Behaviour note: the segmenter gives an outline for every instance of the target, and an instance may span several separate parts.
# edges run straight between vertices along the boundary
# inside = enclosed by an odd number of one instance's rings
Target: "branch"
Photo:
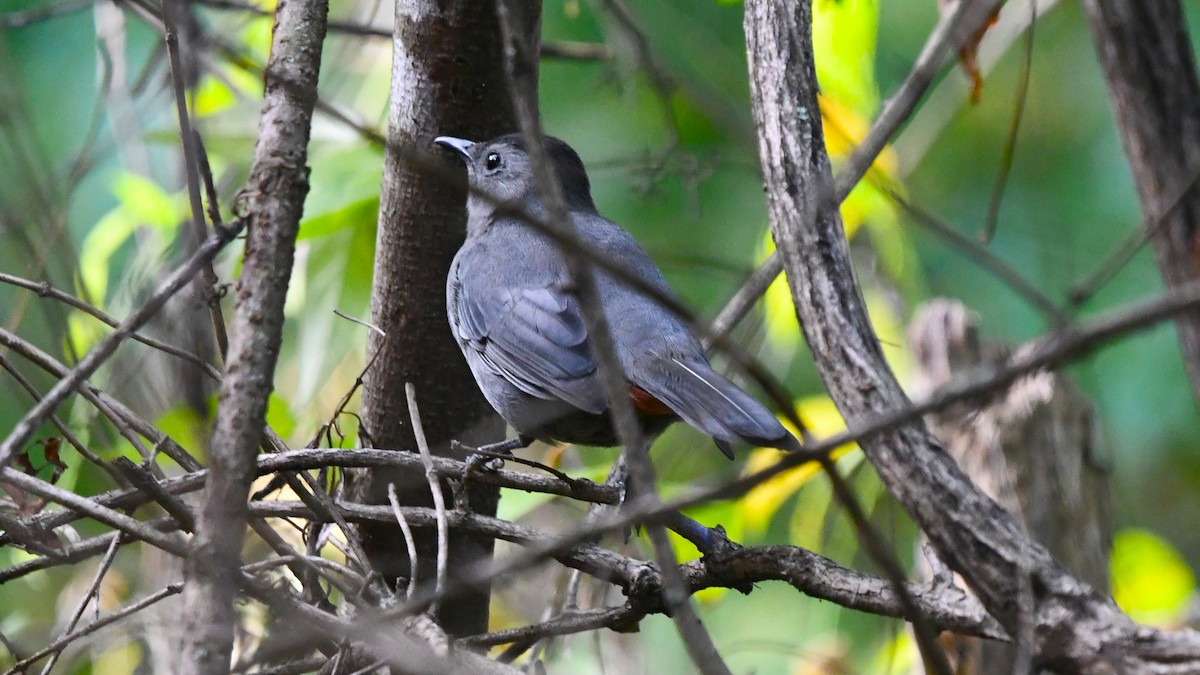
[[[47,282],[40,283],[6,273],[0,273],[0,283],[8,284],[35,292],[42,297],[48,297],[68,305],[93,317],[110,327],[119,327],[119,322],[95,306],[52,286]],[[215,381],[220,381],[220,372],[197,355],[135,332],[130,334],[129,338],[145,345],[181,359],[197,367]]]
[[[294,257],[295,240],[308,186],[307,151],[328,7],[323,0],[298,0],[278,5],[266,77],[264,103],[253,167],[240,205],[250,226],[232,321],[226,374],[221,387],[204,507],[198,520],[193,555],[188,559],[183,608],[184,640],[180,655],[181,672],[190,675],[217,675],[228,672],[237,616],[232,605],[240,551],[245,532],[249,486],[255,475],[255,456],[263,434],[267,401],[282,337],[283,306]]]
[[[846,568],[828,558],[795,546],[749,547],[680,565],[688,594],[714,587],[741,589],[763,581],[784,581],[802,593],[847,607],[876,614],[912,620],[915,616],[905,609],[889,581]],[[662,574],[649,564],[587,543],[560,547],[552,551],[552,557],[567,566],[622,586],[637,609],[634,613],[620,615],[631,624],[650,613],[663,611],[664,607],[658,594],[663,587]],[[1007,634],[976,600],[953,586],[943,587],[909,583],[906,588],[915,599],[919,614],[941,629],[996,639],[1007,639]],[[551,537],[535,528],[470,513],[452,511],[448,513],[450,526],[535,548]],[[393,521],[396,512],[390,507],[338,502],[335,507],[350,521]],[[256,515],[267,517],[312,517],[312,511],[299,501],[259,503],[251,507]],[[402,507],[404,518],[415,527],[435,527],[438,518],[435,508]],[[511,641],[482,636],[463,639],[464,643],[478,645]],[[462,590],[448,589],[440,597],[446,601]]]
[[[31,665],[47,655],[58,652],[74,641],[91,634],[100,629],[124,619],[157,603],[166,598],[179,593],[182,589],[182,584],[174,583],[128,606],[98,619],[79,629],[65,634],[53,643],[17,662],[6,674],[21,673]]]
[[[941,16],[938,24],[930,34],[911,70],[898,90],[888,99],[864,140],[856,148],[839,173],[834,186],[837,203],[843,202],[857,183],[864,177],[888,141],[909,118],[944,64],[948,55],[954,52],[991,17],[1002,0],[960,0],[951,11]],[[718,336],[727,335],[749,312],[783,270],[783,260],[779,252],[775,250],[758,268],[728,302],[714,321],[713,332]]]
[[[178,268],[154,290],[144,303],[112,332],[104,338],[19,421],[0,445],[0,466],[6,466],[30,439],[37,429],[55,409],[112,355],[123,340],[147,322],[165,305],[166,301],[191,280],[241,229],[243,222],[239,221],[229,228],[218,232],[207,240]]]
[[[1188,178],[1200,163],[1200,87],[1193,47],[1187,31],[1183,7],[1179,0],[1154,0],[1132,4],[1107,0],[1087,0],[1084,5],[1109,90],[1109,96],[1140,200],[1145,230],[1150,238],[1161,275],[1167,287],[1177,287],[1199,278],[1200,248],[1200,193]],[[1200,311],[1179,316],[1175,322],[1194,398],[1200,403]]]
[[[800,323],[826,385],[850,429],[911,406],[887,364],[872,329],[850,263],[849,254],[833,194],[831,172],[822,141],[819,115],[795,115],[796,108],[816,110],[815,84],[802,16],[769,0],[759,0],[747,6],[754,108],[773,231],[786,265]],[[988,610],[1012,634],[1022,628],[1022,585],[1027,579],[1036,590],[1033,611],[1036,665],[1065,671],[1168,672],[1180,658],[1200,658],[1200,634],[1190,631],[1168,634],[1135,627],[1109,599],[1067,573],[1043,548],[1027,538],[1008,514],[975,488],[918,419],[892,427],[860,444],[882,480],[928,536],[942,558],[966,580]],[[1077,332],[1067,331],[1060,334],[1068,342]],[[1192,301],[1200,286],[1191,286]]]

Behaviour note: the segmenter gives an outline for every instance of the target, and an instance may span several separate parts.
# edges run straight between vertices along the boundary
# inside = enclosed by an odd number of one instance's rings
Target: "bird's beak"
[[[471,150],[475,144],[474,142],[464,139],[448,136],[440,136],[434,139],[435,143],[454,150],[461,154],[466,159],[470,159]]]

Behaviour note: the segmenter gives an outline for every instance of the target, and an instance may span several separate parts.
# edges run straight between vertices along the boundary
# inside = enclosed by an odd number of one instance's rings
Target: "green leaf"
[[[371,196],[349,204],[340,209],[328,212],[302,221],[297,240],[301,241],[326,236],[353,227],[361,225],[370,225],[375,222],[379,205],[379,196]]]
[[[289,439],[295,431],[297,424],[296,419],[292,414],[287,401],[282,398],[277,392],[272,391],[269,398],[266,422],[277,434],[281,438],[285,440]]]
[[[114,180],[113,191],[120,202],[121,206],[138,224],[151,226],[169,232],[174,232],[184,218],[186,206],[182,198],[182,194],[174,196],[167,193],[158,184],[143,176],[129,172],[120,172]]]
[[[81,283],[86,293],[94,303],[102,306],[103,299],[106,298],[110,269],[109,263],[116,251],[130,238],[137,228],[137,221],[125,210],[119,206],[101,218],[89,231],[82,244],[79,269]]]

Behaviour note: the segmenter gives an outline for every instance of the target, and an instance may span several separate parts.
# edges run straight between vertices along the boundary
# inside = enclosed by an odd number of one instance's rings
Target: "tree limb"
[[[831,172],[822,137],[804,2],[792,8],[776,0],[752,0],[746,10],[753,104],[773,232],[785,265],[801,325],[826,385],[851,429],[864,420],[911,406],[883,357],[850,264],[848,249],[833,194]],[[1021,584],[1027,581],[1034,590],[1035,659],[1038,665],[1068,672],[1180,672],[1180,658],[1200,659],[1200,635],[1190,631],[1172,634],[1137,628],[1109,599],[1067,573],[1043,548],[1026,538],[1009,515],[975,488],[919,420],[898,426],[860,444],[883,481],[929,537],[944,560],[967,581],[991,614],[1011,633],[1021,627]]]
[[[263,435],[267,404],[282,337],[284,299],[293,265],[295,240],[308,188],[307,150],[328,9],[325,0],[294,0],[278,5],[265,83],[264,103],[254,161],[240,207],[250,225],[232,320],[226,374],[221,386],[204,505],[198,520],[193,552],[188,561],[182,616],[185,626],[179,665],[185,675],[218,675],[228,672],[237,617],[233,607],[240,552],[245,533],[249,486],[255,475],[255,456]]]

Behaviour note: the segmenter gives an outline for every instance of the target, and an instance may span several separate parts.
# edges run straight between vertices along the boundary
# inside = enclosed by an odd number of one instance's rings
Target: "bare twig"
[[[1094,272],[1072,286],[1068,294],[1072,305],[1077,307],[1083,304],[1116,275],[1151,238],[1157,236],[1174,215],[1184,198],[1195,186],[1200,177],[1200,166],[1196,166],[1190,173],[1190,177],[1185,180],[1166,203],[1166,207],[1160,212],[1145,220],[1142,227],[1133,231],[1101,263]]]
[[[144,447],[139,435],[154,441],[154,452],[161,451],[186,469],[195,470],[201,467],[197,461],[156,427],[138,416],[122,403],[85,381],[81,383],[79,394],[105,416],[144,458],[150,454]],[[47,372],[64,379],[71,372],[66,366],[32,344],[5,330],[0,328],[0,345],[13,350]]]
[[[92,304],[51,286],[48,282],[36,282],[16,276],[0,272],[0,283],[5,283],[36,292],[39,296],[48,297],[68,305],[93,317],[111,327],[119,327],[119,322]],[[210,364],[196,355],[142,334],[135,332],[129,335],[130,339],[178,358],[198,367],[215,382],[220,380],[220,372]]]
[[[74,631],[88,604],[94,599],[99,606],[99,594],[100,586],[108,570],[115,559],[124,534],[119,534],[113,540],[101,561],[91,583],[72,614],[63,630],[64,635],[60,637],[60,641]],[[42,675],[49,675],[62,652],[62,648],[66,646],[65,644],[51,651],[50,656],[42,671]]]
[[[613,56],[611,50],[607,45],[596,43],[565,41],[551,41],[542,44],[540,54],[542,58],[549,58],[580,61],[610,60]],[[328,32],[367,37],[392,39],[393,34],[392,30],[348,21],[329,20],[328,25]],[[269,17],[269,11],[245,2],[234,0],[196,0],[196,2],[216,9],[235,10]]]
[[[188,111],[185,89],[186,77],[182,62],[177,31],[179,26],[185,25],[188,18],[183,0],[164,0],[162,6],[162,17],[174,96],[179,127],[187,189],[191,211],[190,227],[197,242],[203,241],[207,234],[203,205],[201,197],[201,167],[208,171],[207,156],[202,153],[199,133],[193,129]],[[198,295],[206,300],[219,353],[223,359],[227,350],[225,322],[215,294],[220,282],[210,260],[200,271],[200,278],[196,283]],[[213,212],[219,215],[219,209],[210,190],[210,206]],[[188,58],[194,60],[197,54],[187,54]],[[214,219],[214,226],[219,228],[219,219]],[[208,177],[211,184],[211,173]]]
[[[1028,281],[1016,270],[986,248],[904,197],[894,190],[885,189],[884,194],[920,225],[1000,280],[1043,314],[1053,327],[1062,328],[1068,324],[1068,318],[1045,293]]]
[[[5,675],[22,672],[31,665],[47,655],[58,652],[71,643],[96,631],[107,626],[120,621],[149,607],[166,598],[178,594],[182,589],[183,584],[178,583],[170,585],[155,593],[124,608],[92,622],[82,628],[64,635],[53,643],[16,663]]]
[[[116,484],[120,484],[115,469],[84,445],[65,423],[56,414],[52,414],[49,419],[64,439],[83,457],[109,474]],[[0,353],[0,368],[9,373],[18,383],[35,401],[40,398],[40,394],[33,385],[4,355]]]
[[[43,4],[23,11],[7,13],[0,16],[0,28],[18,28],[52,18],[73,13],[87,9],[93,4],[93,0],[64,0],[60,2]]]
[[[284,301],[293,265],[296,234],[308,188],[307,151],[328,10],[325,0],[308,0],[281,4],[277,8],[258,140],[249,180],[238,207],[250,224],[244,264],[230,330],[228,373],[222,383],[211,453],[212,469],[206,483],[205,502],[198,521],[193,555],[188,558],[182,617],[185,625],[179,658],[180,672],[189,675],[218,675],[228,672],[237,617],[233,607],[234,585],[246,523],[248,490],[255,474],[255,455],[264,435],[264,420],[282,335]]]
[[[446,576],[449,551],[449,531],[446,518],[445,498],[434,466],[433,459],[424,431],[416,399],[415,387],[410,383],[405,383],[405,391],[413,433],[425,470],[425,476],[428,483],[437,516],[437,534],[438,538],[435,593],[443,593],[446,587]],[[438,606],[437,602],[430,604],[430,613],[436,615]],[[416,559],[412,558],[410,562],[415,572]],[[413,587],[410,582],[409,597],[411,597]]]
[[[665,128],[669,136],[668,153],[679,144],[679,127],[675,112],[674,95],[677,86],[673,78],[659,62],[652,51],[649,40],[624,0],[601,0],[601,4],[614,19],[617,27],[628,39],[633,48],[638,65],[645,74],[658,99]],[[658,163],[660,167],[667,157]]]
[[[178,268],[163,281],[138,309],[134,312],[110,334],[104,338],[61,380],[46,394],[44,398],[23,416],[0,445],[0,466],[6,466],[15,454],[21,450],[44,420],[88,377],[113,354],[123,340],[147,322],[179,290],[232,239],[241,228],[240,221],[232,227],[217,233],[208,239]]]
[[[1008,181],[1014,161],[1016,147],[1031,81],[1035,28],[1037,20],[1037,0],[1029,0],[1029,23],[1025,33],[1025,41],[1023,57],[1014,105],[1013,117],[1008,129],[1009,134],[1004,146],[999,169],[988,206],[988,211],[980,238],[985,245],[991,241],[996,231],[1001,203]]]
[[[477,647],[485,647],[518,642],[530,642],[556,636],[568,635],[603,628],[611,628],[622,625],[632,625],[639,617],[640,613],[628,605],[593,610],[564,612],[553,618],[540,623],[473,636],[461,639],[460,643]]]
[[[61,504],[95,519],[138,539],[144,540],[163,550],[178,556],[186,557],[188,550],[187,544],[175,535],[165,534],[146,523],[99,505],[89,499],[8,467],[0,468],[0,480],[13,484],[28,492]]]
[[[406,592],[406,598],[411,600],[418,581],[418,562],[416,545],[411,529],[398,501],[394,483],[388,483],[388,497],[396,520],[403,533],[410,563],[411,570]],[[442,520],[444,523],[444,511]]]

